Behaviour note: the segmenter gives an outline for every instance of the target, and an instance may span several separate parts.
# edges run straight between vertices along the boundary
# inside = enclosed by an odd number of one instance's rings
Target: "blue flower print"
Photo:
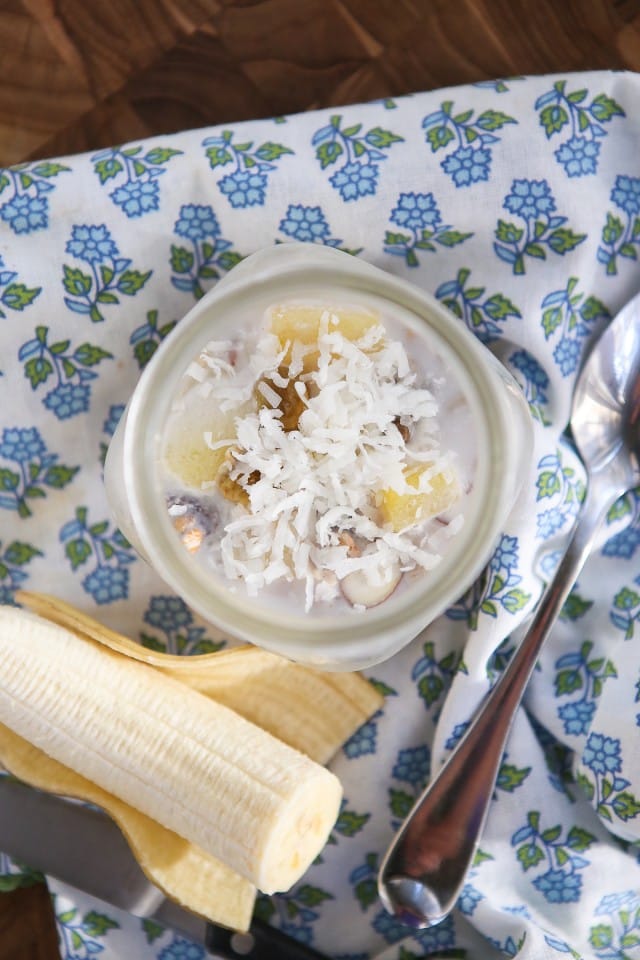
[[[439,658],[436,654],[435,644],[430,641],[426,641],[423,646],[421,655],[411,670],[411,678],[417,685],[417,691],[427,710],[432,709],[449,689],[459,662],[459,656],[454,652],[449,652]]]
[[[90,960],[105,949],[105,945],[101,941],[112,930],[118,929],[120,925],[115,919],[103,913],[90,912],[82,916],[77,907],[72,905],[69,901],[62,901],[61,895],[57,894],[55,898],[56,912],[56,919],[60,944],[60,955],[68,960]]]
[[[48,206],[46,199],[37,196],[33,197],[23,194],[4,204],[0,208],[0,216],[11,228],[15,234],[29,233],[47,226],[48,220],[47,216]]]
[[[89,408],[90,394],[90,389],[88,385],[80,383],[68,383],[62,384],[47,395],[43,402],[45,407],[55,414],[59,420],[67,419],[77,414],[87,412]]]
[[[586,341],[595,329],[609,321],[612,316],[605,305],[594,296],[586,296],[577,289],[578,277],[570,277],[565,289],[554,291],[544,297],[541,304],[542,310],[542,326],[546,341],[556,337],[553,357],[563,376],[573,374],[578,368]]]
[[[620,744],[619,740],[596,733],[590,733],[583,754],[583,761],[595,774],[603,774],[617,772],[621,770]]]
[[[31,516],[32,511],[27,501],[46,497],[46,487],[52,490],[65,488],[78,472],[79,467],[71,467],[58,463],[58,455],[50,453],[39,431],[35,428],[4,428],[0,442],[0,509],[15,511],[21,519]],[[1,465],[3,460],[12,466]]]
[[[430,766],[430,752],[426,746],[403,749],[399,751],[392,773],[393,778],[415,785],[423,786],[428,777]]]
[[[590,928],[589,935],[589,942],[594,951],[594,955],[601,960],[630,960],[640,939],[640,897],[636,889],[606,895],[600,900],[594,911],[594,916],[600,918],[600,922]],[[603,922],[605,917],[609,922]]]
[[[585,494],[585,485],[573,467],[565,466],[559,449],[556,454],[545,455],[536,465],[540,471],[536,480],[537,494],[537,502],[550,501],[538,514],[536,536],[540,539],[549,539],[577,515]]]
[[[89,316],[92,322],[102,322],[105,318],[102,312],[103,305],[119,304],[119,295],[133,296],[144,286],[151,275],[151,271],[143,273],[131,268],[131,260],[120,257],[119,250],[110,232],[104,224],[90,225],[73,225],[71,236],[66,245],[66,252],[90,266],[90,273],[65,264],[63,268],[63,286],[67,295],[64,299],[66,306],[73,312]]]
[[[501,539],[490,561],[490,569],[494,571],[499,571],[503,569],[509,570],[518,565],[518,541],[517,537],[511,537],[504,535]]]
[[[559,825],[540,830],[540,811],[528,811],[526,823],[513,834],[511,842],[517,853],[517,859],[523,871],[546,869],[533,879],[533,885],[549,903],[564,903],[579,902],[583,881],[581,871],[590,865],[590,861],[584,856],[596,838],[589,832],[578,826],[571,826],[563,840],[564,828]]]
[[[559,163],[564,166],[566,172],[569,177],[578,177],[597,172],[598,158],[601,144],[596,141],[590,141],[574,136],[559,147],[554,154]]]
[[[0,447],[0,456],[20,464],[26,464],[32,461],[38,460],[46,454],[46,446],[37,428],[8,428],[3,431]]]
[[[60,542],[64,544],[65,555],[74,572],[89,563],[94,567],[83,578],[82,587],[93,599],[96,604],[103,605],[127,598],[129,591],[129,564],[135,561],[135,556],[130,545],[118,529],[111,530],[108,520],[88,524],[88,511],[86,507],[78,507],[75,512],[75,517],[63,525],[59,534]]]
[[[195,242],[206,239],[208,237],[214,238],[220,235],[220,229],[218,221],[211,207],[197,204],[186,204],[181,207],[179,217],[174,226],[174,233]]]
[[[469,727],[471,721],[464,721],[455,725],[451,733],[445,743],[445,749],[449,750],[453,750],[457,745],[466,731]]]
[[[629,890],[618,893],[613,893],[605,895],[599,902],[594,912],[596,916],[613,914],[622,909],[635,910],[640,904],[640,896],[636,890]]]
[[[387,157],[385,151],[403,139],[390,131],[377,127],[364,131],[361,122],[348,127],[342,127],[342,116],[335,115],[330,118],[329,123],[315,132],[312,139],[312,144],[316,149],[316,157],[320,164],[322,171],[340,161],[341,165],[330,177],[329,181],[345,202],[356,201],[363,197],[375,194],[379,175],[379,166]]]
[[[640,178],[626,175],[617,175],[611,194],[611,200],[620,211],[624,214],[624,218],[607,211],[606,221],[601,233],[601,244],[597,252],[597,261],[605,265],[607,275],[616,275],[618,271],[618,256],[631,260],[637,260],[640,247]]]
[[[471,883],[465,883],[456,905],[461,912],[470,917],[484,897]]]
[[[173,274],[171,278],[172,285],[178,290],[191,293],[195,299],[200,299],[212,280],[218,279],[221,271],[228,271],[242,259],[241,255],[231,249],[231,243],[222,237],[218,221],[212,208],[208,205],[186,204],[181,206],[174,228],[175,233],[189,242],[190,246],[172,245],[170,262]]]
[[[267,177],[263,174],[245,170],[226,175],[217,183],[223,195],[227,197],[232,207],[239,208],[264,204],[266,195]]]
[[[602,550],[603,556],[629,559],[633,556],[640,545],[640,526],[637,525],[628,527],[609,539]]]
[[[5,309],[21,312],[27,307],[31,305],[41,292],[42,287],[30,288],[23,283],[18,281],[18,273],[5,267],[4,262],[0,256],[0,318],[5,318],[6,314]]]
[[[16,540],[10,543],[5,548],[0,541],[0,604],[14,604],[14,592],[23,586],[29,575],[25,569],[34,558],[43,555],[41,551],[30,544]]]
[[[172,654],[199,654],[212,653],[224,647],[226,641],[218,640],[214,641],[207,637],[205,628],[195,625],[192,613],[181,598],[174,596],[155,596],[150,599],[149,607],[144,615],[144,622],[156,631],[153,635],[142,631],[140,638],[143,645],[151,649]]]
[[[436,252],[439,247],[450,248],[463,242],[470,237],[472,233],[461,233],[442,223],[442,217],[433,194],[410,193],[400,193],[389,217],[390,221],[412,232],[409,233],[386,231],[384,241],[384,249],[386,253],[403,257],[408,267],[416,267],[419,263],[417,251]]]
[[[103,425],[103,432],[112,437],[116,428],[124,412],[125,406],[124,404],[115,404],[110,406],[108,416]]]
[[[49,328],[40,325],[35,332],[35,337],[24,344],[20,349],[18,357],[24,364],[25,377],[29,380],[34,391],[41,385],[53,378],[56,382],[43,399],[44,406],[60,420],[68,419],[89,409],[91,390],[90,382],[98,376],[92,368],[105,359],[112,359],[112,354],[94,345],[86,342],[71,350],[69,340],[59,341],[50,345],[48,341]]]
[[[122,599],[126,599],[128,593],[129,571],[123,568],[104,566],[99,566],[83,580],[83,587],[93,598],[97,604],[107,604]]]
[[[523,219],[529,220],[550,214],[557,208],[549,186],[546,181],[532,181],[523,179],[513,181],[511,192],[505,199],[503,206],[510,212],[519,216]]]
[[[138,218],[149,212],[159,209],[160,193],[158,178],[165,172],[165,166],[173,157],[180,155],[182,151],[159,146],[153,147],[144,152],[142,145],[127,147],[117,147],[104,150],[92,156],[94,171],[98,177],[101,185],[113,180],[117,184],[109,195],[114,204],[120,208],[128,218]]]
[[[375,194],[377,186],[378,170],[376,165],[369,163],[359,163],[354,161],[346,164],[329,178],[329,182],[340,194],[344,201],[356,200],[364,196]]]
[[[376,721],[370,720],[362,725],[343,745],[343,752],[348,759],[355,759],[362,756],[376,753],[377,737],[378,730]]]
[[[614,817],[625,822],[640,816],[640,802],[632,792],[628,790],[630,783],[623,775],[623,761],[622,746],[620,740],[592,730],[589,734],[582,756],[582,769],[578,771],[577,780],[598,813],[604,819],[612,823]]]
[[[577,368],[581,354],[581,344],[577,341],[562,337],[556,346],[553,353],[554,359],[559,368],[562,375],[567,376],[575,371]]]
[[[588,731],[595,713],[596,703],[582,700],[564,705],[558,709],[558,715],[563,722],[564,729],[565,733],[576,736],[585,735]]]
[[[7,169],[0,169],[0,216],[15,234],[26,234],[47,228],[49,207],[47,194],[54,190],[55,185],[51,180],[63,172],[68,172],[70,168],[62,164],[49,161],[42,161],[33,163],[23,163]]]
[[[174,596],[156,596],[151,598],[149,607],[144,616],[146,623],[165,632],[173,632],[192,624],[193,617],[182,599]]]
[[[172,942],[161,950],[158,956],[158,960],[204,960],[205,956],[205,952],[203,948],[194,942],[178,936],[174,936]]]
[[[159,186],[156,180],[142,182],[136,181],[126,183],[116,188],[110,195],[116,205],[121,207],[125,214],[130,218],[138,217],[149,211],[159,209]]]
[[[392,769],[392,778],[402,786],[392,786],[389,790],[389,805],[392,825],[397,828],[401,821],[406,817],[429,777],[431,759],[430,748],[424,744],[417,747],[400,749]]]
[[[400,226],[415,231],[422,228],[437,227],[441,222],[441,215],[434,198],[432,194],[401,193],[396,206],[389,217],[392,222]]]
[[[625,640],[633,639],[636,625],[640,625],[640,589],[634,589],[640,587],[640,575],[634,580],[634,586],[623,586],[614,596],[612,608],[609,615],[610,619],[614,626],[623,632]]]
[[[467,285],[472,272],[467,268],[460,268],[454,280],[445,282],[436,289],[436,296],[458,317],[464,321],[469,330],[485,343],[491,343],[502,335],[500,324],[505,322],[511,317],[521,319],[521,313],[517,307],[501,293],[485,296],[486,288],[483,286]]]
[[[320,206],[306,206],[302,204],[290,204],[283,219],[280,221],[279,228],[285,235],[300,242],[317,243],[340,249],[353,255],[360,253],[361,249],[351,249],[341,246],[343,240],[331,236],[330,226]]]
[[[492,158],[491,145],[500,141],[495,132],[508,124],[517,122],[514,118],[495,110],[486,110],[474,119],[474,110],[465,110],[454,115],[452,101],[448,100],[440,105],[440,109],[426,116],[421,124],[426,133],[426,138],[433,154],[455,142],[457,147],[441,163],[441,167],[451,178],[457,187],[468,187],[489,179]]]
[[[235,163],[235,168],[218,181],[218,186],[233,208],[243,208],[265,204],[269,175],[275,170],[278,162],[283,156],[293,154],[292,150],[282,144],[267,141],[254,148],[253,142],[235,143],[233,131],[226,130],[219,135],[208,137],[203,142],[203,146],[207,147],[206,154],[212,169]]]
[[[545,426],[550,423],[545,409],[548,403],[548,390],[550,382],[549,377],[542,365],[526,350],[522,349],[514,352],[508,359],[508,363],[514,376],[523,391],[533,417]]]
[[[606,137],[607,131],[603,125],[610,122],[616,117],[625,117],[624,111],[617,102],[603,94],[597,95],[588,103],[589,92],[585,89],[567,92],[567,80],[555,81],[552,89],[538,97],[534,108],[539,111],[540,124],[544,129],[548,140],[566,128],[570,131],[569,138],[555,150],[554,155],[559,164],[563,166],[568,177],[573,178],[597,173],[601,137]]]
[[[622,529],[608,538],[602,550],[602,554],[607,557],[629,559],[634,556],[635,552],[640,546],[640,486],[620,498],[609,511],[606,518],[607,527],[622,521]]]
[[[71,238],[66,245],[66,252],[90,264],[95,263],[118,256],[118,250],[106,226],[102,225],[86,226],[73,226]]]
[[[616,177],[615,185],[611,193],[611,200],[624,212],[632,216],[636,215],[640,213],[640,178],[620,175]]]
[[[556,674],[554,683],[556,698],[578,695],[578,698],[564,704],[558,708],[558,716],[562,720],[565,733],[576,736],[583,736],[588,733],[595,713],[597,701],[608,678],[616,675],[616,669],[610,661],[602,657],[597,657],[592,654],[593,645],[591,641],[584,641],[578,650],[563,654],[555,663]]]
[[[159,311],[155,309],[147,312],[145,323],[135,328],[128,341],[133,348],[134,356],[141,371],[146,366],[162,341],[171,331],[175,326],[177,321],[173,320],[159,326]]]
[[[317,242],[326,243],[330,233],[330,229],[321,208],[317,206],[312,207],[299,204],[290,204],[284,218],[280,221],[279,229],[288,236],[301,242]]]
[[[455,930],[453,918],[450,914],[445,920],[430,928],[422,930],[415,930],[395,917],[383,910],[376,915],[372,922],[373,929],[382,936],[389,945],[410,938],[425,951],[423,955],[442,952],[451,949],[455,943]]]
[[[498,220],[495,236],[494,251],[499,258],[510,265],[515,276],[525,274],[525,257],[546,259],[548,251],[563,256],[585,240],[587,234],[576,234],[566,226],[567,217],[552,215],[556,209],[556,203],[547,180],[516,179],[512,182],[511,191],[505,198],[503,206],[507,211],[524,221],[524,228],[508,221]]]
[[[513,615],[525,608],[531,599],[531,595],[520,587],[523,577],[516,572],[519,565],[519,545],[518,538],[503,534],[485,571],[475,582],[468,592],[452,607],[446,611],[446,616],[453,620],[465,620],[471,630],[478,630],[481,614],[494,618],[498,617],[499,611]]]
[[[549,903],[564,903],[577,902],[580,898],[582,883],[582,877],[576,873],[568,873],[560,869],[551,869],[533,881],[534,885],[544,896]]]
[[[442,163],[443,170],[450,175],[454,183],[457,187],[469,185],[481,181],[489,180],[489,175],[491,160],[491,153],[487,149],[467,147],[460,147],[446,158]]]
[[[489,179],[492,158],[491,145],[500,141],[495,132],[508,124],[516,124],[515,118],[489,108],[474,118],[475,111],[471,109],[454,114],[454,104],[451,100],[441,103],[440,109],[423,118],[422,125],[426,132],[426,139],[433,153],[445,148],[455,142],[456,147],[441,163],[441,167],[452,179],[456,187],[465,187]]]
[[[550,539],[563,528],[565,521],[565,513],[557,506],[543,510],[537,515],[537,536],[543,539]]]

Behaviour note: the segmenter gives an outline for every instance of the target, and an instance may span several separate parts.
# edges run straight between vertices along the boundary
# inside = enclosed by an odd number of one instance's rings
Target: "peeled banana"
[[[338,815],[342,793],[339,780],[323,767],[228,708],[145,664],[132,660],[28,612],[11,607],[0,607],[0,722],[51,757],[223,862],[265,893],[287,890],[298,880],[323,847]]]
[[[173,655],[149,649],[110,629],[60,598],[28,591],[17,591],[15,600],[38,615],[125,656],[145,663],[221,703],[319,763],[327,763],[342,744],[383,705],[383,698],[374,686],[357,673],[327,673],[294,663],[280,656],[250,645],[237,646],[208,654],[185,656]]]

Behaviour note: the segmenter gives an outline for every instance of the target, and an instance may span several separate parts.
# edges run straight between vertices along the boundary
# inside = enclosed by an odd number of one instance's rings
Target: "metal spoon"
[[[640,294],[624,307],[595,345],[578,380],[574,394],[570,424],[575,443],[587,469],[588,483],[586,498],[564,558],[543,595],[525,637],[451,756],[417,801],[383,859],[378,878],[379,893],[385,908],[400,920],[417,929],[437,924],[450,913],[459,895],[485,823],[511,724],[544,642],[582,568],[608,510],[620,496],[640,483]]]

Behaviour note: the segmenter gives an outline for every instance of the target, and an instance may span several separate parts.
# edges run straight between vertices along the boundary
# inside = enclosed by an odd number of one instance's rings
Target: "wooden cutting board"
[[[503,76],[603,68],[640,69],[640,0],[303,0],[0,0],[0,165],[103,147],[151,135],[213,124],[288,113],[379,98]]]

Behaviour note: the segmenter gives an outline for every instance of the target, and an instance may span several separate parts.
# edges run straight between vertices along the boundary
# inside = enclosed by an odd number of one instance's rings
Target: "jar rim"
[[[489,351],[433,296],[410,283],[341,252],[308,244],[281,244],[248,257],[191,309],[162,343],[142,375],[128,408],[123,447],[123,475],[130,507],[142,548],[158,573],[201,616],[239,638],[256,643],[288,657],[336,669],[352,669],[388,658],[452,603],[471,585],[487,562],[504,520],[505,497],[509,495],[518,445],[510,442],[514,428],[504,396],[504,382],[509,376]],[[203,577],[183,548],[171,527],[163,500],[155,494],[153,446],[182,373],[204,343],[215,337],[215,316],[241,308],[251,297],[274,302],[299,286],[346,290],[385,302],[388,313],[397,307],[428,325],[431,334],[455,368],[455,374],[474,408],[479,456],[474,480],[475,500],[464,524],[427,580],[411,587],[400,597],[362,612],[317,617],[282,615]]]

